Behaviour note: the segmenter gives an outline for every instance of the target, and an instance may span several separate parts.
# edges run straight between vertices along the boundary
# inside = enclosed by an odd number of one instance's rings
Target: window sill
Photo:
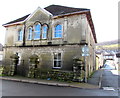
[[[28,41],[32,41],[32,38],[31,40],[29,39],[25,40]]]
[[[51,38],[54,40],[62,39],[64,38]]]
[[[53,67],[53,69],[61,69],[61,67]]]
[[[15,41],[18,42],[24,42],[22,41]]]
[[[37,41],[46,40],[48,39],[34,39],[28,40],[28,39],[25,41]]]
[[[32,41],[39,41],[41,39],[32,39]]]

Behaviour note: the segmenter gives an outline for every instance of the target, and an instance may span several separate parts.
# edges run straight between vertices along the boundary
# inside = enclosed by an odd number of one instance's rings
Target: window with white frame
[[[54,29],[54,33],[53,37],[56,38],[62,38],[62,31],[63,33],[62,29],[62,25],[58,24],[59,25],[56,25]]]
[[[38,23],[35,25],[34,32],[34,38],[35,40],[40,39],[41,29],[41,25],[42,24]]]
[[[47,39],[48,26],[47,25],[43,25],[42,30],[42,39]]]
[[[20,29],[18,32],[18,41],[22,41],[23,39],[23,31]]]
[[[61,68],[61,53],[54,53],[54,63],[53,68]]]
[[[32,40],[32,27],[29,27],[28,30],[28,40]]]
[[[17,54],[19,57],[18,65],[20,65],[21,61],[21,53],[17,53]]]

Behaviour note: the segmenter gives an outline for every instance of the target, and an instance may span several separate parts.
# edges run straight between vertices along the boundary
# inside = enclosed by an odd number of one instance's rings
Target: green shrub
[[[67,72],[58,70],[50,69],[46,69],[34,68],[36,69],[32,70],[28,73],[29,75],[29,77],[34,78],[32,77],[43,79],[52,80],[65,81],[72,81],[73,77],[73,72]]]
[[[9,76],[10,74],[10,66],[3,66],[3,70],[2,75],[4,75]]]
[[[0,67],[0,75],[1,77],[4,69],[1,65]]]

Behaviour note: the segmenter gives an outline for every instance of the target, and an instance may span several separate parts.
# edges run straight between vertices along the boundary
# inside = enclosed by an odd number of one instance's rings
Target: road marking
[[[103,90],[110,90],[114,91],[116,90],[112,87],[103,87]]]

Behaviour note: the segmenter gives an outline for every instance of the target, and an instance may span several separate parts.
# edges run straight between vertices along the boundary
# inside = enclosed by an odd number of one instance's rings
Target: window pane
[[[57,38],[61,38],[62,36],[62,25],[57,25],[55,28],[54,37]]]
[[[40,32],[35,32],[34,39],[40,39]]]
[[[58,62],[54,61],[54,67],[57,67],[57,63]]]
[[[55,29],[56,30],[62,30],[62,26],[61,25],[57,25]]]
[[[58,53],[58,59],[61,60],[61,53]]]
[[[32,38],[32,28],[29,28],[28,40],[31,40]]]
[[[54,36],[57,38],[59,37],[59,34],[56,32]]]
[[[61,67],[61,53],[54,53],[54,67]]]
[[[35,27],[35,31],[40,31],[40,24],[37,24]]]
[[[56,66],[61,67],[61,61],[58,61],[58,65]]]
[[[54,67],[61,67],[61,61],[54,61]]]
[[[43,26],[42,34],[42,38],[45,39],[47,38],[47,32],[48,28],[46,24],[45,26]]]
[[[42,25],[38,24],[34,26],[36,27],[35,28],[34,39],[40,39],[40,35],[41,31],[40,33],[41,27],[41,26]]]
[[[54,53],[54,59],[57,59],[57,53]]]
[[[18,41],[22,41],[23,39],[23,31],[21,29],[18,33]]]

